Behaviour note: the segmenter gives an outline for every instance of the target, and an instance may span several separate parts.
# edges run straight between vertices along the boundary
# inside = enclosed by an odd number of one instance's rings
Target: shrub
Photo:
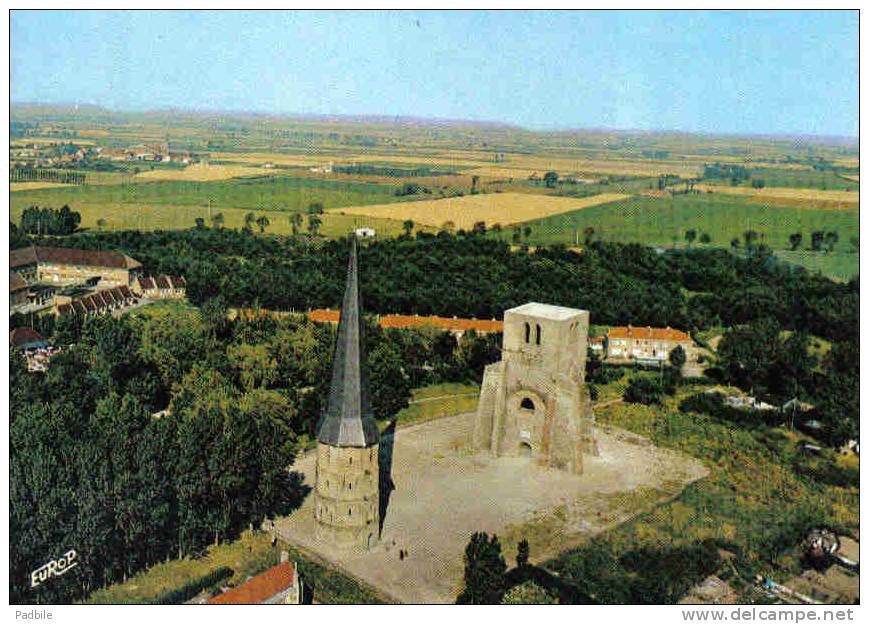
[[[526,605],[535,604],[558,604],[557,599],[543,588],[532,581],[527,581],[519,585],[516,585],[506,592],[502,600],[501,604],[522,604]]]
[[[636,377],[631,379],[623,394],[624,400],[629,403],[638,403],[647,405],[660,403],[664,392],[661,384],[658,380],[645,377]]]
[[[160,594],[153,600],[152,604],[159,604],[163,605],[176,604],[181,604],[191,599],[206,589],[215,587],[221,581],[229,578],[233,576],[234,572],[230,567],[222,566],[197,579],[193,580],[178,588]]]

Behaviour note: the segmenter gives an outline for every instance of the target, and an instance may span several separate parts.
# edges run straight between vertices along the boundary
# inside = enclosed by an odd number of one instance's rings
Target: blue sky
[[[501,121],[538,129],[595,127],[728,133],[794,133],[856,136],[858,132],[858,12],[629,12],[94,12],[12,11],[12,101],[94,104],[125,111],[170,108],[296,113],[398,115]]]

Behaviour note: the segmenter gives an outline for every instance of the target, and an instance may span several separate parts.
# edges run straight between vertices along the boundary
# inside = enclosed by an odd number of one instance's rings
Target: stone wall
[[[378,445],[366,447],[339,447],[318,443],[317,450],[317,468],[314,511],[317,522],[317,538],[338,547],[352,547],[369,548],[377,542],[379,526],[379,476]]]
[[[584,382],[589,312],[539,304],[527,304],[505,312],[502,361],[486,367],[474,431],[474,446],[478,449],[487,449],[499,456],[529,456],[538,463],[575,473],[582,473],[582,454],[596,454],[593,418],[588,390]]]

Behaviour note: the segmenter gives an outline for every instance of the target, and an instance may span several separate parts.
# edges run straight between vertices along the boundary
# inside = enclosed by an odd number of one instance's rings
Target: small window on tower
[[[541,344],[541,329],[540,324],[536,325],[536,344],[539,345]]]
[[[530,335],[531,331],[530,324],[526,322],[524,325],[525,331],[525,342],[528,343],[530,342]]]
[[[523,409],[532,411],[536,408],[533,402],[530,398],[527,397],[522,400],[520,407]]]

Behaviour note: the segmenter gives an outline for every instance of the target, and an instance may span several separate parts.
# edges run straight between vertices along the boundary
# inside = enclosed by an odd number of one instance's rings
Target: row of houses
[[[690,362],[695,353],[694,342],[690,335],[680,330],[670,328],[636,327],[630,326],[624,327],[610,327],[605,336],[589,337],[589,347],[610,362],[634,362],[656,364],[667,361],[672,351],[681,346]]]
[[[443,331],[448,331],[459,338],[467,331],[472,330],[479,334],[503,332],[503,322],[498,320],[470,319],[451,317],[404,315],[391,314],[379,316],[378,321],[380,326],[387,329],[413,329],[432,328]],[[340,317],[340,310],[316,309],[306,313],[308,319],[315,322],[327,322],[333,324],[338,324]]]
[[[71,315],[101,315],[125,308],[136,302],[136,296],[127,285],[106,289],[98,290],[79,298],[66,298],[56,297],[56,314],[60,317]]]
[[[140,296],[151,299],[166,299],[170,298],[183,299],[186,295],[187,282],[183,276],[177,276],[159,275],[154,277],[149,276],[145,277],[138,277],[133,286],[133,291]]]
[[[57,315],[105,313],[133,303],[135,298],[158,299],[183,299],[186,295],[187,282],[184,277],[163,275],[151,276],[144,274],[142,264],[137,260],[118,251],[90,250],[36,246],[32,246],[10,251],[10,310],[24,312],[40,311],[53,306]]]

